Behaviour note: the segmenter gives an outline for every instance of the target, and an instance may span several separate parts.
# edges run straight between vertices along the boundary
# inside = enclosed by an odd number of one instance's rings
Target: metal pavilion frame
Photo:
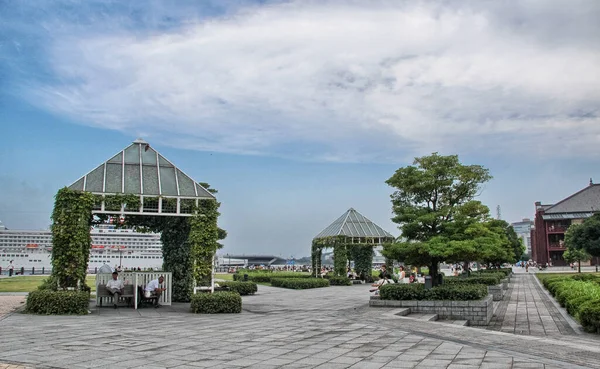
[[[191,204],[197,207],[200,200],[217,200],[214,195],[167,159],[142,139],[137,139],[128,146],[70,185],[70,189],[89,192],[97,196],[101,196],[102,201],[94,207],[91,214],[100,215],[110,215],[123,217],[128,215],[143,216],[188,217],[195,215],[191,207],[185,206]],[[109,209],[106,202],[107,197],[120,195],[137,196],[140,204],[139,208],[133,209],[127,208],[126,204],[121,203],[119,209]],[[172,278],[171,273],[144,273],[139,276],[151,275],[155,277],[165,275],[169,292],[172,285]],[[213,257],[210,287],[194,287],[193,293],[201,289],[208,289],[214,293],[214,272],[215,262]],[[171,293],[163,295],[164,304],[171,305]],[[170,199],[176,200],[176,205],[174,209],[166,209]],[[145,184],[145,180],[156,181],[156,186]],[[157,200],[156,206],[150,206],[150,199]],[[169,190],[163,181],[170,182],[172,186]],[[136,287],[139,275],[135,274]],[[112,178],[111,173],[121,178]],[[137,286],[134,294],[137,296]],[[137,297],[135,307],[137,308]]]
[[[187,202],[197,206],[200,199],[216,199],[215,196],[195,181],[157,151],[151,148],[147,142],[141,139],[137,139],[133,143],[116,154],[111,158],[70,185],[71,189],[86,191],[103,198],[100,204],[93,209],[93,214],[122,215],[187,216],[193,216],[192,212],[186,212],[181,206]],[[128,209],[125,204],[121,204],[121,208],[117,210],[107,209],[105,196],[124,195],[138,195],[140,199],[140,209]],[[157,185],[156,190],[149,193],[144,185],[145,173],[151,178],[156,179]],[[165,191],[162,182],[172,174],[176,191]],[[120,180],[116,182],[108,174],[109,166],[115,167],[120,165]],[[126,155],[133,146],[137,153],[137,162],[127,161]],[[101,188],[95,183],[90,187],[89,177],[98,177],[97,171],[101,171]],[[165,205],[169,201],[165,199],[176,199],[176,209],[166,209]],[[150,149],[155,161],[150,164],[144,161],[146,154]],[[151,207],[144,200],[158,199],[157,207]],[[180,182],[185,179],[188,186],[187,191],[183,191]],[[133,177],[127,172],[135,167],[139,168],[138,173],[133,173]],[[117,182],[119,191],[108,191],[108,183],[114,189]],[[193,181],[193,193],[189,190],[189,181]],[[136,185],[133,190],[127,185],[128,181]],[[167,176],[160,170],[170,172]],[[156,174],[148,172],[155,170]]]
[[[312,253],[314,274],[318,273],[317,268],[320,269],[322,250],[325,248],[334,248],[334,259],[337,247],[345,245],[358,244],[364,245],[368,244],[374,247],[381,245],[384,242],[389,242],[394,241],[395,237],[367,218],[351,207],[340,217],[313,238],[313,248]],[[322,240],[322,244],[316,247],[314,245]]]

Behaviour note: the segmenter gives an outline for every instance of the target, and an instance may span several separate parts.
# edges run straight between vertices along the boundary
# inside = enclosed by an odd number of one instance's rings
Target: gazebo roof
[[[140,196],[143,202],[143,198],[160,198],[160,207],[147,212],[154,213],[162,213],[162,198],[172,198],[177,199],[177,214],[179,214],[179,202],[183,199],[193,200],[204,199],[215,199],[214,195],[208,191],[153,148],[145,140],[137,139],[130,145],[70,185],[70,189],[89,192],[99,195],[131,194]],[[121,213],[138,213],[132,210],[126,211],[122,209]],[[104,204],[101,211],[95,211],[102,213],[104,209]],[[147,213],[141,209],[139,213]]]
[[[387,232],[354,209],[351,208],[339,218],[317,235],[315,238],[316,239],[334,236],[342,236],[362,238],[369,238],[392,239],[395,237]]]

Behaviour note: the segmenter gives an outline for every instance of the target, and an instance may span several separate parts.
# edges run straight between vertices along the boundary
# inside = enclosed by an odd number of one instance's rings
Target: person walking
[[[8,269],[9,275],[9,277],[12,277],[14,270],[13,260],[12,259],[9,263]]]

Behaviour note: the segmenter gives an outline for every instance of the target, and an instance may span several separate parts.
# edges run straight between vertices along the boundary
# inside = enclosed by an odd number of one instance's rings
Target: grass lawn
[[[233,281],[233,274],[227,273],[215,273],[215,279],[220,279],[228,281]]]
[[[44,279],[48,278],[47,274],[46,276],[17,276],[8,278],[4,278],[0,279],[0,292],[30,292],[36,290],[39,285],[41,285]],[[91,288],[92,292],[96,291],[95,290],[95,275],[88,275],[86,279],[87,283]]]

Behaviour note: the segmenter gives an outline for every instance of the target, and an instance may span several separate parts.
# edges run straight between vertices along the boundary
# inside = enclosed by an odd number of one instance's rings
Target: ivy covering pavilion
[[[189,301],[194,287],[198,285],[208,285],[212,277],[212,263],[215,252],[220,246],[218,240],[224,238],[226,233],[217,227],[218,209],[219,205],[210,186],[195,181],[154,149],[144,140],[138,139],[108,160],[57,193],[52,219],[53,249],[52,259],[53,267],[52,281],[62,289],[77,287],[84,289],[91,241],[90,225],[118,217],[120,226],[133,227],[141,231],[150,231],[160,233],[163,246],[163,270],[173,274],[173,301]]]
[[[374,248],[381,245],[386,242],[391,242],[396,238],[354,209],[351,208],[321,232],[313,239],[312,246],[312,269],[316,277],[321,268],[321,262],[322,250],[326,248],[333,248],[334,252],[334,272],[336,276],[346,276],[347,266],[349,261],[354,261],[355,265],[355,270],[360,279],[369,279],[371,273]]]

